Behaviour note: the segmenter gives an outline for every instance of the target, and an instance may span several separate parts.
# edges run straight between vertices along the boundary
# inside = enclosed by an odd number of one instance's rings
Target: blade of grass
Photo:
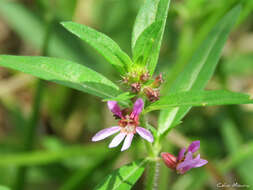
[[[73,158],[78,157],[82,157],[86,158],[86,162],[93,162],[95,158],[99,158],[99,156],[103,157],[107,154],[111,154],[111,152],[107,150],[106,150],[104,146],[99,145],[95,144],[97,145],[86,145],[84,146],[78,145],[67,147],[65,147],[56,151],[57,150],[44,150],[29,152],[19,153],[15,153],[1,154],[0,159],[0,166],[2,167],[17,166],[22,166],[27,167],[39,165],[46,165],[50,163],[59,162],[64,160]]]
[[[209,32],[222,17],[223,16],[235,5],[236,1],[237,0],[229,0],[231,1],[227,1],[227,3],[223,3],[219,9],[215,8],[213,8],[212,13],[210,16],[203,20],[205,20],[205,21],[197,31],[193,31],[195,30],[192,26],[190,19],[192,19],[192,17],[186,18],[184,25],[184,29],[180,36],[178,52],[178,57],[179,57],[176,63],[172,68],[170,73],[167,76],[165,85],[165,89],[169,88],[170,86],[174,81],[177,76],[182,72],[184,68],[191,58],[191,57],[195,51],[199,46],[204,39],[205,39]],[[192,33],[199,34],[195,36],[193,36],[193,35]],[[189,15],[193,15],[194,13],[192,14],[189,10]],[[193,11],[197,11],[195,10],[193,9]]]
[[[167,94],[174,92],[193,90],[202,90],[206,85],[209,80],[213,74],[219,59],[221,55],[222,50],[227,38],[230,31],[233,27],[239,15],[241,8],[240,6],[237,6],[224,16],[224,17],[213,29],[194,55],[192,59],[189,63],[184,69],[184,70],[177,78],[170,89]],[[159,134],[163,134],[167,132],[179,122],[187,113],[191,107],[187,107],[183,108],[175,108],[162,111],[159,118],[159,129],[158,127]]]
[[[36,131],[38,124],[40,112],[41,103],[43,95],[44,83],[42,80],[39,80],[36,88],[35,97],[33,103],[32,112],[31,117],[25,129],[24,138],[24,152],[28,152],[32,150],[34,145],[36,135]],[[14,185],[14,190],[21,190],[25,189],[25,186],[27,174],[27,167],[20,167],[17,172],[17,176]],[[45,31],[44,42],[42,49],[42,54],[46,56],[48,48],[50,37],[51,29],[53,21],[52,17],[50,20],[49,20]]]
[[[102,168],[104,169],[112,166],[114,162],[119,155],[119,152],[114,152],[108,153],[107,151],[103,151],[107,154],[105,156],[101,154],[96,158],[98,159],[97,161],[93,161],[91,165],[87,168],[77,170],[74,174],[70,176],[70,177],[60,188],[60,190],[81,190],[84,185],[85,187],[85,184],[90,182],[90,178],[92,174],[96,170],[98,170]]]
[[[26,43],[32,46],[35,50],[39,50],[43,49],[44,39],[44,35],[47,27],[46,21],[38,14],[36,14],[26,7],[19,2],[17,2],[6,0],[0,0],[0,15],[7,23],[21,38]],[[87,52],[85,55],[84,49],[81,43],[77,38],[73,38],[71,34],[69,34],[59,23],[55,23],[52,30],[50,40],[48,47],[48,56],[54,56],[69,59],[83,63],[87,63],[91,62],[91,58],[87,56]]]
[[[9,190],[11,189],[5,186],[0,185],[0,190]]]
[[[39,111],[40,109],[43,90],[43,81],[39,80],[37,86],[35,97],[33,104],[32,113],[30,121],[28,124],[25,129],[24,144],[24,151],[31,151],[33,148],[35,138],[36,134],[35,135],[37,127],[39,118]],[[25,189],[26,174],[27,168],[28,167],[20,167],[17,172],[17,177],[13,189],[20,190]]]
[[[232,119],[228,118],[222,121],[221,133],[222,133],[224,141],[225,144],[229,155],[233,158],[233,154],[234,155],[238,154],[238,150],[242,148],[243,143],[241,135],[240,137],[240,132],[237,128],[234,121]],[[253,176],[248,174],[248,171],[251,171],[253,167],[253,159],[252,161],[253,156],[251,155],[250,157],[250,154],[246,160],[245,156],[239,157],[239,160],[237,157],[237,159],[239,163],[235,165],[235,169],[236,171],[239,175],[244,184],[248,185],[252,187],[253,185]],[[240,159],[244,159],[244,161],[240,161]]]

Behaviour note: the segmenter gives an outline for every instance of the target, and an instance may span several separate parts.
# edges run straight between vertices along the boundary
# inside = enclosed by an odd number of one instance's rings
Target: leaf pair
[[[138,64],[142,66],[142,67],[146,67],[151,76],[155,69],[158,60],[160,49],[161,44],[166,22],[170,1],[171,0],[147,0],[143,5],[137,16],[134,27],[132,37],[132,46],[133,60],[134,64]],[[89,27],[75,23],[71,22],[62,22],[64,27],[96,49],[100,54],[104,56],[106,60],[114,66],[122,75],[128,72],[129,68],[133,66],[132,60],[120,48],[114,41],[107,36]]]

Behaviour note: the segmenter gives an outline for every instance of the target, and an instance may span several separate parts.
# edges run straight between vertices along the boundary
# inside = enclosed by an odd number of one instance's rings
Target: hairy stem
[[[149,190],[158,190],[158,182],[160,167],[160,162],[158,161],[154,161],[149,164],[148,172],[146,178],[146,188],[144,189]]]
[[[157,190],[158,188],[158,180],[160,169],[160,161],[159,156],[161,149],[160,141],[159,138],[156,138],[152,145],[150,142],[145,141],[145,143],[149,157],[147,158],[151,161],[150,162],[148,169],[146,173],[145,184],[145,189],[148,190]],[[142,117],[141,122],[142,126],[146,126],[144,127],[147,128],[147,123],[144,117]]]

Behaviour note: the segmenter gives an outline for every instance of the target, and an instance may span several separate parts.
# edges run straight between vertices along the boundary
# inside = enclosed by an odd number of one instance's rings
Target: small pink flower
[[[178,156],[179,157],[176,157],[169,153],[161,153],[161,155],[165,164],[170,168],[173,169],[178,170],[176,171],[180,174],[183,174],[188,171],[192,168],[202,167],[204,165],[208,163],[208,161],[200,158],[200,154],[199,154],[194,158],[193,159],[193,154],[199,149],[200,145],[200,141],[193,141],[188,148],[187,152],[185,155],[186,149],[187,148],[182,148],[179,153]]]
[[[123,147],[122,145],[121,151],[123,151],[129,148],[130,146],[135,133],[137,133],[143,138],[148,141],[152,143],[153,141],[153,137],[151,133],[146,129],[139,126],[139,116],[142,111],[144,106],[144,101],[140,98],[139,97],[134,104],[133,110],[130,114],[126,113],[124,113],[124,110],[121,110],[116,101],[108,101],[108,107],[114,115],[115,117],[120,119],[118,123],[119,125],[104,129],[100,131],[93,136],[92,141],[99,141],[104,139],[118,132],[120,132],[113,139],[109,145],[109,149],[118,146],[124,139]]]

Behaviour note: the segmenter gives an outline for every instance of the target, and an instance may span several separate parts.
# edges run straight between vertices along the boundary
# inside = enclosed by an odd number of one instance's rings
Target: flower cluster
[[[150,79],[150,76],[148,72],[146,70],[145,72],[141,72],[139,75],[137,72],[132,72],[128,73],[124,78],[123,76],[123,82],[128,85],[130,86],[132,93],[136,93],[135,94],[141,93],[145,95],[150,102],[154,102],[158,100],[159,100],[160,94],[160,87],[161,85],[164,81],[162,75],[163,74],[158,75],[155,79],[155,80]]]
[[[118,126],[114,126],[109,128],[104,129],[100,131],[93,136],[92,141],[99,141],[104,139],[118,132],[120,132],[113,139],[109,145],[109,149],[117,146],[124,140],[123,147],[122,145],[121,151],[123,151],[129,148],[131,144],[133,138],[136,133],[137,133],[143,138],[148,141],[152,143],[154,139],[152,135],[148,130],[144,128],[139,126],[139,117],[142,111],[144,106],[144,101],[140,98],[135,101],[134,106],[131,112],[130,113],[128,109],[121,110],[119,106],[116,101],[108,101],[108,107],[117,119],[119,119],[118,124]]]
[[[200,158],[200,154],[199,154],[194,158],[193,159],[193,154],[199,149],[200,145],[200,141],[193,141],[189,146],[187,151],[186,152],[186,148],[182,148],[179,153],[177,157],[169,153],[161,153],[161,155],[165,164],[170,168],[177,171],[179,174],[183,174],[193,168],[195,168],[203,166],[208,163],[208,161]]]

